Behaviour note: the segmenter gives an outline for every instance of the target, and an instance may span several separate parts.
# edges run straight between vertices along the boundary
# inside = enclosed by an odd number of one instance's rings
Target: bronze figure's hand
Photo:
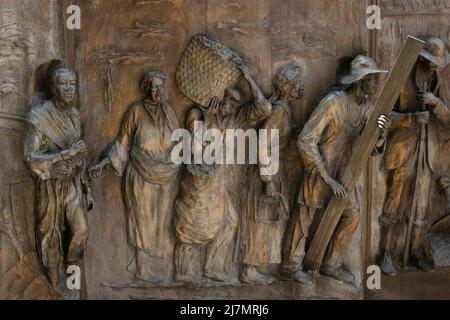
[[[210,102],[207,109],[207,114],[215,114],[219,111],[221,104],[221,102],[218,97],[213,97]]]
[[[274,197],[276,193],[276,189],[273,183],[274,182],[267,182],[266,185],[266,196],[270,198],[272,198]]]
[[[63,162],[60,162],[52,168],[52,173],[53,177],[69,177],[72,172],[73,168],[64,164]]]
[[[428,111],[425,111],[421,112],[415,112],[413,115],[414,119],[420,124],[427,124],[429,120],[430,116],[430,112]]]
[[[382,131],[381,136],[384,137],[386,136],[389,129],[392,123],[388,116],[384,115],[381,115],[378,119],[378,126]]]
[[[340,183],[333,179],[329,179],[331,180],[327,181],[328,186],[332,189],[334,196],[341,198],[345,198],[347,194],[344,188]]]
[[[236,66],[243,74],[247,74],[249,71],[248,67],[240,57],[235,57],[233,60],[233,62]]]
[[[436,106],[439,100],[433,93],[432,93],[424,91],[420,91],[418,95],[417,93],[417,96],[422,104],[427,105]]]
[[[94,166],[89,169],[88,170],[88,176],[91,178],[96,178],[98,177],[102,174],[103,168],[104,167],[102,163],[99,164]]]
[[[90,178],[94,178],[99,177],[102,173],[103,169],[111,163],[111,161],[109,157],[105,157],[105,158],[101,160],[98,164],[90,168],[87,173]]]
[[[87,153],[87,147],[84,141],[82,140],[80,140],[72,145],[69,151],[69,156],[73,157],[79,154],[83,154]]]
[[[385,130],[389,130],[390,127],[392,122],[389,118],[389,117],[385,115],[381,115],[378,119],[378,125],[380,129]]]

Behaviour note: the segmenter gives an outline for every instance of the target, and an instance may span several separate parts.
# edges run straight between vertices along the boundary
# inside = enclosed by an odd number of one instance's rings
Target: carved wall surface
[[[341,298],[360,299],[369,297],[365,286],[367,265],[378,264],[380,253],[380,220],[389,184],[383,157],[376,157],[358,182],[362,205],[359,224],[342,256],[343,265],[355,276],[354,283],[349,285],[323,275],[315,277],[312,285],[300,284],[280,273],[278,263],[263,265],[260,271],[276,276],[276,281],[268,285],[245,284],[241,280],[242,263],[239,249],[226,264],[232,278],[222,282],[209,279],[193,284],[177,281],[175,266],[177,237],[175,203],[181,192],[187,169],[183,166],[170,185],[129,182],[129,171],[121,177],[116,174],[126,152],[119,145],[128,138],[134,144],[134,137],[127,137],[127,128],[136,124],[136,115],[128,111],[149,108],[147,100],[142,97],[142,91],[165,79],[166,100],[163,116],[152,114],[153,121],[179,122],[182,128],[192,120],[194,102],[188,99],[177,84],[177,68],[189,42],[195,35],[205,35],[238,53],[267,99],[275,92],[273,81],[283,67],[294,64],[302,67],[303,98],[290,101],[294,124],[283,159],[283,170],[288,204],[291,214],[300,210],[296,199],[305,173],[296,144],[300,132],[321,100],[337,86],[337,80],[353,57],[361,54],[372,56],[381,68],[390,69],[408,34],[423,39],[437,35],[449,48],[450,36],[447,20],[450,16],[450,0],[427,0],[379,1],[382,11],[382,30],[369,31],[366,26],[366,7],[376,1],[343,0],[336,5],[324,0],[114,0],[0,0],[0,129],[1,134],[0,179],[0,298],[21,299],[87,298],[92,299],[211,299],[243,298],[258,299]],[[26,166],[23,147],[26,119],[31,107],[42,103],[43,66],[53,60],[62,60],[78,77],[76,103],[80,113],[83,138],[87,146],[87,169],[108,160],[101,175],[90,182],[96,207],[87,213],[89,237],[82,265],[82,292],[67,291],[62,280],[56,292],[48,281],[37,250],[35,182],[39,182]],[[159,245],[148,244],[164,251],[146,258],[147,267],[159,281],[136,280],[139,252],[131,244],[144,240],[131,239],[130,228],[138,226],[128,207],[146,208],[145,198],[155,197],[158,208],[170,204],[162,223]],[[431,239],[436,267],[450,267],[450,222],[446,208],[445,192],[438,177],[434,177],[430,191],[428,214],[432,228]],[[237,244],[247,208],[246,203],[250,188],[256,185],[251,165],[226,165],[224,196],[237,213]],[[65,27],[66,9],[72,3],[81,8],[81,30],[69,30]],[[202,274],[208,246],[200,246],[198,258],[192,250],[188,268]],[[444,135],[439,176],[450,176],[450,162],[446,160],[450,138]],[[242,79],[238,84],[246,103],[257,99],[252,86]],[[143,70],[158,69],[163,73],[147,73],[151,85],[139,83]],[[398,239],[397,254],[401,258],[406,231],[404,226]],[[448,67],[439,73],[444,82],[450,81]],[[322,218],[317,214],[312,223],[312,234]],[[153,220],[136,233],[154,227]],[[397,289],[394,280],[385,287]],[[232,71],[240,75],[242,64]]]
[[[297,62],[304,68],[305,98],[293,106],[294,119],[300,128],[315,106],[335,82],[337,61],[342,57],[365,52],[364,4],[353,1],[345,1],[338,6],[329,6],[323,2],[311,1],[190,1],[118,1],[113,4],[102,1],[78,2],[84,14],[83,27],[75,37],[74,64],[80,76],[80,107],[92,161],[96,160],[117,132],[123,114],[130,102],[140,98],[137,83],[140,72],[146,68],[158,68],[167,73],[169,102],[175,110],[182,124],[187,110],[193,105],[176,88],[174,74],[179,60],[191,37],[200,33],[206,34],[238,51],[244,58],[256,80],[262,87],[267,96],[271,93],[271,79],[277,70],[288,63]],[[101,297],[158,296],[169,297],[174,295],[207,297],[206,293],[181,289],[148,290],[112,289],[130,281],[125,267],[131,259],[126,239],[123,206],[120,194],[120,179],[109,173],[93,183],[93,189],[98,205],[89,218],[91,232],[86,261],[88,292],[90,297]],[[228,166],[227,182],[229,190],[241,216],[248,181],[242,179],[243,165]],[[301,172],[293,143],[290,156],[289,176],[292,196],[289,200],[293,204],[298,188]],[[352,269],[361,279],[360,237],[358,232],[346,257]],[[291,297],[292,286],[276,284],[269,292],[249,296],[260,297]],[[219,296],[239,296],[248,289],[224,288],[213,291]],[[172,274],[172,252],[168,252],[167,258],[156,269]],[[343,18],[349,23],[338,29],[332,26]],[[167,229],[170,233],[171,218],[167,218]],[[176,198],[177,190],[166,197]],[[168,242],[167,249],[174,245]],[[236,274],[239,266],[235,264]]]
[[[7,298],[21,298],[36,299],[55,298],[56,294],[51,289],[42,273],[35,249],[34,236],[34,200],[33,182],[29,172],[24,166],[22,144],[26,116],[35,93],[36,71],[41,64],[53,59],[62,57],[64,53],[61,39],[58,33],[60,23],[59,18],[61,11],[58,1],[15,1],[1,0],[0,5],[0,66],[1,70],[0,81],[0,123],[2,152],[0,158],[2,165],[0,171],[1,194],[0,231],[0,286],[1,296]]]

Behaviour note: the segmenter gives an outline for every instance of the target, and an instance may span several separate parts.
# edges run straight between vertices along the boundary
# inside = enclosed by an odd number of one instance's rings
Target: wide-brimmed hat
[[[426,42],[424,49],[421,51],[420,55],[440,67],[444,67],[450,63],[450,55],[446,49],[444,42],[440,39],[436,37],[430,37]]]
[[[359,55],[351,62],[350,69],[350,74],[346,75],[341,78],[341,82],[344,84],[351,84],[356,82],[362,79],[366,76],[371,74],[386,73],[389,71],[385,70],[379,69],[375,61],[367,56]]]

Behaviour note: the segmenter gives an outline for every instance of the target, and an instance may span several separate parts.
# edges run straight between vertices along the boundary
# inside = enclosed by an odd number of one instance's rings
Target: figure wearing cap
[[[378,74],[388,72],[378,68],[374,60],[361,55],[352,60],[350,73],[341,78],[341,82],[349,87],[345,90],[331,92],[320,102],[303,129],[298,138],[297,146],[305,169],[305,173],[298,200],[300,206],[298,211],[293,213],[287,232],[283,260],[282,271],[301,283],[310,284],[312,280],[310,275],[303,271],[303,261],[305,254],[305,247],[309,234],[310,227],[317,212],[325,210],[328,203],[333,195],[340,197],[347,197],[346,192],[340,182],[352,152],[353,143],[360,134],[370,114],[373,104],[368,97],[375,93],[376,85],[375,81]],[[321,273],[348,283],[354,283],[354,275],[342,267],[340,263],[340,258],[358,225],[361,205],[360,191],[355,188],[348,196],[349,201],[329,244],[323,264],[321,268]],[[383,115],[379,119],[381,134],[372,155],[377,155],[383,153],[385,137],[390,124],[389,118]]]
[[[432,271],[433,263],[431,248],[426,238],[427,226],[428,193],[434,176],[440,174],[441,169],[439,163],[439,130],[444,125],[450,123],[450,112],[442,89],[442,83],[439,73],[439,69],[445,67],[450,61],[450,56],[446,49],[444,44],[439,38],[431,37],[427,41],[414,69],[399,98],[395,111],[391,114],[392,126],[392,131],[388,137],[384,161],[385,166],[389,170],[387,195],[380,220],[382,226],[381,265],[383,272],[390,275],[396,275],[395,259],[394,255],[398,238],[399,223],[403,216],[410,213],[414,204],[415,214],[411,240],[411,262],[424,271]],[[423,159],[419,159],[419,143],[423,144]],[[416,180],[420,181],[417,191],[415,187]]]

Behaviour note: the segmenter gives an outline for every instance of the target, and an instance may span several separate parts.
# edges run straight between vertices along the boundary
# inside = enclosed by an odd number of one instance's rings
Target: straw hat
[[[388,73],[388,70],[383,70],[378,68],[376,62],[372,59],[366,56],[358,55],[352,62],[350,66],[350,73],[340,79],[343,84],[351,84],[356,82],[362,79],[366,76],[372,74],[384,73]]]
[[[421,52],[420,55],[430,61],[436,65],[440,67],[444,67],[450,63],[450,55],[446,49],[444,42],[440,39],[436,37],[432,37],[427,40],[424,48]]]

